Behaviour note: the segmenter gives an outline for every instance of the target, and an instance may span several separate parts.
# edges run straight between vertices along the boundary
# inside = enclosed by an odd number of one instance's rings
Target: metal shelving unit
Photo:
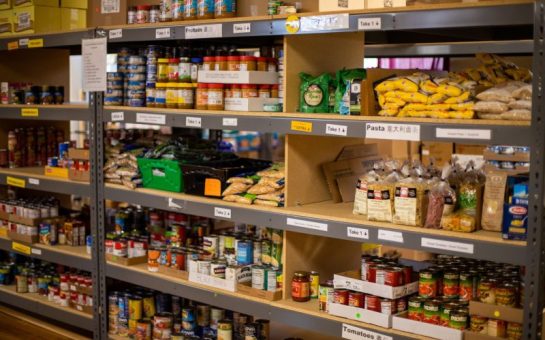
[[[72,181],[66,179],[44,176],[44,168],[40,167],[41,168],[28,168],[4,169],[0,169],[0,185],[13,185],[24,188],[49,192],[64,194],[70,194],[84,196],[90,196],[90,187],[87,183]]]

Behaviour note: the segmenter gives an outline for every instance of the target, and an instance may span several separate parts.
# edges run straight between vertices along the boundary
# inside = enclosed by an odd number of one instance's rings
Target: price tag
[[[429,248],[445,250],[457,252],[469,254],[474,254],[474,245],[469,243],[465,243],[449,241],[430,238],[422,237],[421,242],[421,246]]]
[[[485,129],[456,129],[440,128],[436,128],[436,138],[461,139],[487,140],[490,140],[492,135],[491,130]]]
[[[31,247],[17,242],[12,242],[12,249],[15,251],[29,255],[31,254]]]
[[[25,180],[23,179],[7,176],[7,185],[23,188],[25,188]]]
[[[241,34],[250,33],[251,31],[251,23],[237,23],[233,25],[233,34]]]
[[[380,30],[381,28],[381,18],[379,17],[377,18],[359,18],[358,21],[358,30]]]
[[[28,48],[39,48],[43,47],[43,39],[41,38],[37,39],[30,39],[28,42]]]
[[[39,112],[38,108],[22,108],[21,111],[21,116],[24,117],[37,117],[39,116]]]
[[[287,225],[309,229],[311,229],[328,232],[328,224],[324,223],[310,221],[292,218],[287,218]]]
[[[358,327],[342,323],[342,332],[341,336],[343,339],[354,340],[360,340],[364,339],[369,340],[393,340],[393,337],[378,333]]]
[[[185,39],[190,39],[213,38],[222,38],[222,24],[209,24],[207,25],[201,25],[189,26],[185,27]]]
[[[366,123],[366,131],[365,138],[392,140],[420,141],[420,125],[406,124],[378,123]]]
[[[35,248],[31,248],[31,253],[35,255],[42,255],[42,250],[40,249]]]
[[[174,201],[174,199],[173,198],[169,198],[168,201],[168,207],[170,208],[182,210],[183,209],[185,204],[184,203],[183,201],[179,203]]]
[[[308,132],[308,133],[312,132],[312,124],[311,122],[295,121],[291,121],[291,130],[296,131]]]
[[[225,208],[215,207],[214,210],[214,216],[216,217],[230,219],[231,217],[231,209]]]
[[[36,185],[39,186],[40,184],[40,180],[38,179],[32,178],[28,178],[28,183],[32,185]]]
[[[235,127],[238,126],[238,119],[236,118],[223,118],[223,126]]]
[[[201,123],[202,125],[201,118],[202,117],[186,117],[186,127],[190,127],[201,128]]]
[[[29,39],[27,38],[23,38],[19,39],[19,46],[22,47],[28,47],[29,41]]]
[[[136,118],[136,122],[139,123],[148,124],[152,124],[165,125],[166,123],[166,116],[161,114],[153,114],[141,113],[137,113]]]
[[[349,28],[349,14],[345,13],[346,14],[329,15],[313,16],[305,17],[301,17],[300,20],[301,31],[304,32],[323,31],[340,30]]]
[[[122,29],[114,29],[109,31],[109,40],[118,39],[122,38]]]
[[[19,44],[18,41],[11,41],[13,42],[8,42],[7,45],[7,49],[10,50],[14,50],[19,48]]]
[[[164,28],[157,28],[155,34],[156,39],[160,39],[169,38],[171,37],[171,29],[168,27]]]
[[[124,112],[112,112],[111,115],[111,121],[116,122],[120,121],[124,121]]]
[[[347,227],[347,236],[352,238],[365,239],[369,239],[369,233],[368,229],[358,228],[351,227]]]
[[[326,124],[326,131],[325,133],[329,135],[346,136],[347,136],[347,133],[348,127],[344,125]]]
[[[402,243],[404,242],[402,232],[400,232],[385,230],[379,229],[378,232],[378,239],[380,240],[384,240],[393,242]]]

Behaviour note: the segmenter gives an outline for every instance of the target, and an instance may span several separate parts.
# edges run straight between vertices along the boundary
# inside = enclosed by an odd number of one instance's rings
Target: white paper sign
[[[122,38],[122,29],[114,29],[109,31],[109,40],[118,39]]]
[[[197,283],[211,287],[216,288],[227,290],[232,292],[236,292],[236,282],[207,275],[202,274],[194,271],[190,271],[188,276],[189,281]]]
[[[97,92],[106,91],[106,72],[107,38],[98,38],[94,39],[82,39],[82,47],[83,89],[88,92]]]
[[[19,47],[21,47],[28,46],[29,40],[28,38],[21,38],[23,39],[19,39]]]
[[[403,243],[404,241],[402,232],[400,232],[385,230],[379,229],[378,232],[378,239],[380,240],[393,241],[391,242]]]
[[[380,30],[381,28],[381,18],[379,17],[377,18],[359,18],[358,21],[358,30]]]
[[[186,117],[186,127],[190,127],[201,128],[201,117]]]
[[[203,25],[189,26],[185,27],[185,39],[189,39],[212,38],[222,38],[222,24],[209,24],[207,25]]]
[[[326,134],[331,135],[343,136],[347,136],[347,133],[348,127],[344,125],[328,124],[326,124]]]
[[[391,140],[399,140],[416,141],[420,141],[420,125],[406,124],[378,123],[366,123],[365,138],[369,138]]]
[[[42,250],[40,249],[35,248],[31,248],[31,253],[37,255],[42,255]]]
[[[318,16],[300,17],[300,26],[302,32],[325,31],[347,29],[349,28],[349,14],[340,14],[336,15],[324,15]]]
[[[215,207],[214,210],[214,215],[215,217],[231,219],[231,209],[225,208]]]
[[[166,122],[166,117],[165,115],[157,114],[137,113],[136,116],[136,122],[138,123],[149,124],[153,124],[164,125]]]
[[[169,38],[171,37],[171,31],[169,27],[165,27],[167,28],[157,28],[155,34],[156,39],[160,39]]]
[[[421,246],[429,248],[445,250],[457,252],[469,254],[474,254],[474,245],[469,243],[465,243],[449,241],[430,238],[422,237],[421,242]]]
[[[234,127],[238,126],[238,119],[236,118],[223,118],[222,122],[223,122],[222,126],[227,126]]]
[[[304,228],[317,230],[324,231],[328,232],[328,224],[317,222],[310,221],[291,218],[287,218],[287,225]]]
[[[40,180],[38,179],[32,178],[28,178],[28,183],[34,185],[40,185]]]
[[[369,239],[369,233],[368,229],[358,228],[351,227],[347,227],[347,236],[352,238],[365,239]]]
[[[238,23],[233,25],[233,34],[239,34],[250,33],[251,31],[251,23]]]
[[[105,14],[118,13],[120,12],[120,0],[101,0],[101,14]]]
[[[342,335],[341,333],[342,338],[350,340],[393,340],[393,337],[379,333],[364,329],[358,327],[343,323],[342,326]]]
[[[112,112],[111,115],[111,121],[115,122],[120,121],[124,121],[124,112]]]
[[[491,130],[485,129],[462,129],[440,128],[436,128],[436,138],[461,139],[465,139],[486,140],[490,140],[492,135]]]

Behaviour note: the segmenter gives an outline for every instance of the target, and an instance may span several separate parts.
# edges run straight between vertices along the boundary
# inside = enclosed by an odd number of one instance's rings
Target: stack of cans
[[[147,106],[153,106],[155,99],[155,91],[157,80],[157,61],[161,53],[161,47],[156,45],[151,45],[147,47],[146,55],[147,59],[146,66],[146,100]]]
[[[141,107],[145,106],[146,88],[146,73],[147,69],[146,64],[146,57],[137,55],[131,55],[128,60],[126,78],[127,87],[125,89],[126,98],[127,102],[127,106],[134,107]]]
[[[107,85],[104,102],[105,106],[112,105],[123,105],[124,85],[124,74],[120,72],[107,72]]]
[[[127,97],[126,95],[126,91],[128,87],[128,80],[127,76],[128,70],[127,66],[129,61],[129,57],[132,52],[127,48],[123,48],[118,52],[117,59],[117,72],[123,74],[123,80],[122,78],[123,84],[122,105],[128,105]]]

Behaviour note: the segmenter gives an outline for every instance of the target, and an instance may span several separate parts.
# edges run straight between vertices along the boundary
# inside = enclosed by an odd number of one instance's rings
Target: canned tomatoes
[[[437,277],[435,272],[428,270],[422,270],[419,274],[419,295],[423,297],[430,298],[437,296],[437,288],[438,286],[437,281]]]
[[[335,303],[339,304],[348,305],[349,291],[345,289],[335,289],[334,294],[334,299]]]
[[[360,292],[356,292],[353,291],[349,292],[348,301],[348,305],[350,306],[362,308],[364,307],[364,294]]]
[[[367,310],[369,310],[377,312],[381,312],[381,302],[379,297],[372,295],[365,295],[365,305]]]
[[[385,269],[384,274],[384,284],[386,285],[395,287],[403,285],[403,269],[399,267],[392,267],[394,268],[389,268]]]
[[[429,300],[425,302],[424,301],[423,312],[423,317],[422,321],[428,323],[437,325],[440,324],[440,316],[441,312],[440,308],[441,306],[439,302],[434,300]]]

